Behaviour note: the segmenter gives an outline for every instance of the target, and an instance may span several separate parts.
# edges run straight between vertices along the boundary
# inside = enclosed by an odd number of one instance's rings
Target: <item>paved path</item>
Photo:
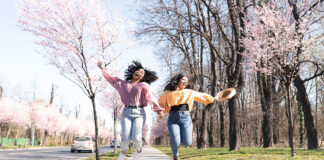
[[[143,149],[142,153],[139,154],[136,158],[136,160],[172,160],[171,157],[170,157],[157,149],[149,146],[145,146]],[[132,157],[128,157],[127,160],[135,160],[134,158],[136,153],[132,154]]]
[[[55,148],[37,148],[29,149],[9,150],[1,150],[0,153],[0,160],[77,160],[87,158],[95,155],[95,153],[83,152],[77,152],[71,153],[70,151],[70,147],[59,147]],[[111,152],[114,150],[108,146],[99,146],[99,150],[100,154],[102,153]]]
[[[58,148],[38,148],[32,149],[10,150],[4,150],[0,151],[0,160],[55,160],[74,160],[83,159],[95,155],[95,153],[89,153],[85,152],[77,153],[78,152],[72,153],[70,151],[70,147],[60,147]],[[135,153],[132,154],[132,157],[127,157],[127,160],[167,160],[171,160],[171,157],[163,153],[157,149],[152,147],[146,146],[143,148],[143,152],[138,155],[135,159]],[[113,151],[113,149],[107,146],[100,146],[99,149],[100,153],[111,152]]]

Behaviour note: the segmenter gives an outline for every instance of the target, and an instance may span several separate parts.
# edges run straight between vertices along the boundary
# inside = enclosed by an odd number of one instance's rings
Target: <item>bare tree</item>
[[[57,89],[57,85],[56,87],[53,83],[51,86],[50,96],[49,103],[51,105],[53,104],[54,96],[55,98],[55,93]]]

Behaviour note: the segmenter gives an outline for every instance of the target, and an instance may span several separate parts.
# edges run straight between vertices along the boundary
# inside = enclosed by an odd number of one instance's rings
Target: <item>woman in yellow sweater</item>
[[[172,77],[170,81],[166,86],[162,95],[159,99],[159,105],[165,109],[164,113],[170,112],[168,122],[168,127],[171,139],[171,146],[173,157],[175,160],[179,159],[178,149],[180,145],[180,142],[186,146],[192,145],[192,122],[190,114],[194,101],[202,103],[206,105],[215,101],[215,98],[209,94],[197,92],[188,88],[191,88],[188,84],[188,78],[181,74],[179,74],[173,77]]]
[[[208,94],[199,92],[189,89],[188,78],[181,74],[179,74],[171,78],[171,79],[164,89],[164,93],[162,95],[159,99],[159,105],[165,109],[164,113],[170,112],[167,125],[168,125],[168,129],[170,134],[171,142],[171,147],[173,154],[174,160],[178,160],[179,155],[178,154],[178,149],[181,143],[187,146],[192,145],[192,138],[193,128],[192,121],[190,113],[191,112],[194,101],[202,103],[206,105],[213,102],[217,99],[212,96]],[[233,92],[229,91],[225,96],[233,96]],[[227,100],[218,98],[223,97],[218,93],[217,100]],[[233,89],[234,93],[235,95],[235,90]]]

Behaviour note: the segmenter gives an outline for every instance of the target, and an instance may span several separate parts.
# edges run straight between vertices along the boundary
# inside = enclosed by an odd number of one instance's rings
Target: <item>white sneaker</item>
[[[126,159],[126,155],[121,152],[118,158],[118,160],[125,160]]]
[[[140,157],[141,153],[137,152],[136,152],[133,158],[135,159],[133,160],[138,160]]]

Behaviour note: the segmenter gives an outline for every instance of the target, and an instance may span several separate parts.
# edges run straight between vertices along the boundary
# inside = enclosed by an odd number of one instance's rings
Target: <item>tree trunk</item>
[[[95,150],[96,154],[96,160],[100,160],[99,156],[98,143],[98,127],[97,118],[96,107],[95,100],[95,96],[91,96],[90,98],[92,103],[93,109],[94,118],[95,126],[95,141],[96,141],[95,146],[96,152]]]
[[[230,123],[229,132],[229,150],[237,150],[239,149],[238,140],[238,133],[237,128],[238,128],[237,111],[237,107],[236,103],[237,99],[235,95],[232,99],[230,99],[228,103],[229,107],[229,119]]]
[[[299,127],[300,142],[300,147],[303,147],[304,145],[304,128],[305,130],[304,121],[304,115],[302,109],[302,107],[300,103],[301,102],[297,102],[298,109],[299,121],[300,129]],[[298,96],[297,99],[299,99]]]
[[[32,130],[31,135],[32,133],[31,140],[32,138],[31,142],[32,144],[30,145],[34,146],[35,132],[35,127],[36,126],[32,125]]]
[[[303,111],[304,115],[304,119],[307,136],[308,144],[308,149],[316,149],[318,148],[317,129],[315,128],[313,118],[311,109],[311,105],[309,101],[308,97],[304,83],[301,79],[300,76],[296,76],[296,77],[293,82],[294,82],[294,86],[296,87],[297,91],[297,100],[302,106]]]
[[[254,125],[256,126],[254,132],[254,144],[255,146],[259,146],[259,133],[258,135],[259,131],[258,133],[259,127],[259,123],[258,119],[255,118],[254,121]]]
[[[0,100],[2,99],[3,93],[3,89],[1,85],[0,87]]]
[[[243,79],[243,75],[241,71],[242,70],[241,66],[235,69],[240,70],[237,72],[238,76],[237,78],[233,78],[236,76],[230,74],[231,70],[230,68],[227,68],[228,83],[228,87],[231,88],[235,86],[236,83],[236,92],[237,90],[236,96],[235,96],[228,101],[229,111],[229,149],[230,151],[235,150],[239,150],[240,148],[239,142],[238,137],[239,139],[238,132],[239,134],[238,129],[239,124],[238,117],[238,104],[237,102],[239,97],[240,93],[242,89],[244,84]]]
[[[239,74],[237,79],[232,79],[234,78],[233,74],[232,77],[229,73],[229,70],[231,69],[227,68],[228,82],[228,87],[231,88],[235,86],[233,83],[233,82],[237,81],[236,84],[237,82],[236,92],[237,90],[236,96],[235,96],[228,101],[229,111],[229,149],[230,151],[235,150],[239,150],[240,148],[239,142],[238,137],[239,139],[238,132],[239,134],[238,129],[239,124],[238,117],[238,104],[237,102],[239,97],[240,91],[241,91],[244,84],[243,80],[243,76],[242,72],[236,74]],[[241,66],[240,69],[237,70],[242,70]]]
[[[199,138],[200,128],[200,124],[201,120],[199,116],[200,116],[200,110],[202,110],[198,107],[200,106],[196,106],[194,109],[195,116],[193,117],[195,117],[193,121],[193,122],[195,125],[195,130],[193,131],[196,131],[196,144],[198,147]]]
[[[51,106],[53,103],[54,97],[55,87],[53,83],[51,86],[50,98],[49,103]]]
[[[12,124],[9,124],[9,127],[7,133],[6,138],[8,138],[10,134],[12,126]]]
[[[214,114],[215,112],[214,111],[211,113],[209,113],[209,124],[208,135],[209,143],[209,147],[215,147],[214,141],[215,135],[215,130],[214,125],[215,121]]]
[[[209,42],[210,56],[210,70],[212,75],[212,79],[210,82],[211,87],[210,88],[211,92],[210,90],[212,96],[216,96],[216,88],[218,88],[217,85],[217,63],[216,65],[217,60],[217,56],[214,50],[213,51],[213,47]],[[209,108],[209,111],[214,111],[211,113],[209,113],[210,119],[210,126],[209,141],[209,145],[210,147],[214,147],[214,120],[213,116],[214,117],[213,113],[215,113],[213,108],[215,106],[212,104],[209,106],[206,107]],[[211,28],[212,24],[211,25],[210,15],[208,11],[208,27]],[[210,37],[213,37],[213,33],[211,29],[209,33]],[[205,23],[203,27],[205,32],[207,32],[207,30],[205,25]],[[201,8],[200,4],[202,3],[200,1],[199,3],[199,8]],[[202,11],[201,14],[204,18],[204,15]],[[203,44],[202,47],[203,49]]]
[[[280,114],[279,116],[280,112],[279,109],[280,105],[279,102],[273,102],[273,122],[272,124],[273,128],[272,132],[273,130],[273,143],[276,144],[278,143],[280,138],[279,131],[279,124]]]
[[[62,132],[60,139],[60,145],[63,146],[63,144],[64,134]]]
[[[244,30],[245,26],[244,25],[245,21],[243,12],[245,7],[245,2],[242,0],[236,0],[236,3],[232,0],[227,0],[228,12],[230,18],[233,37],[234,43],[231,49],[231,62],[226,67],[226,73],[227,77],[228,87],[235,87],[237,91],[237,95],[239,95],[244,85],[242,70],[242,66],[243,58],[242,54],[244,52],[244,48],[240,41],[244,36]],[[229,122],[230,120],[229,129],[229,150],[239,150],[238,129],[238,123],[237,115],[238,117],[237,100],[238,96],[234,96],[233,98],[229,100],[228,104],[229,108]]]
[[[2,132],[2,123],[0,123],[0,135],[1,139],[0,144],[0,149],[2,146],[3,141]]]
[[[66,145],[67,145],[71,144],[69,142],[70,134],[67,134],[66,141]]]
[[[219,130],[220,134],[220,140],[221,144],[220,145],[221,147],[225,147],[225,130],[224,132],[225,128],[225,124],[223,123],[225,123],[224,119],[225,115],[224,109],[222,104],[220,104],[218,108],[219,108],[220,116],[220,132]]]
[[[54,137],[54,141],[52,145],[56,146],[57,145],[56,140],[57,142],[57,137],[55,133]]]
[[[270,115],[269,111],[264,111],[269,113],[265,113],[263,112],[262,130],[263,138],[263,147],[266,148],[270,147],[272,141],[270,120]]]
[[[294,157],[296,153],[295,154],[294,139],[294,129],[292,117],[291,103],[290,100],[290,89],[289,84],[286,85],[287,95],[287,101],[288,117],[288,124],[289,140],[289,145],[291,148],[291,156]]]
[[[272,96],[271,93],[271,77],[267,77],[264,73],[257,72],[257,79],[260,96],[261,106],[263,115],[262,126],[263,146],[265,148],[271,147],[270,146],[272,142],[272,137],[271,132],[272,134],[271,127],[271,103]]]
[[[17,146],[17,141],[19,133],[19,129],[18,127],[16,132],[15,139],[15,146]]]
[[[114,111],[114,154],[118,153],[117,152],[117,142],[116,144],[117,137],[117,133],[116,129],[117,123],[117,106],[115,106]]]
[[[43,147],[44,146],[47,140],[48,132],[46,131],[44,131],[44,137],[42,143]]]
[[[207,126],[206,121],[208,109],[207,108],[203,108],[202,111],[201,121],[199,129],[200,130],[199,135],[198,141],[197,144],[197,148],[200,149],[204,149],[206,148],[207,136]],[[211,105],[213,104],[208,104],[208,106]]]

